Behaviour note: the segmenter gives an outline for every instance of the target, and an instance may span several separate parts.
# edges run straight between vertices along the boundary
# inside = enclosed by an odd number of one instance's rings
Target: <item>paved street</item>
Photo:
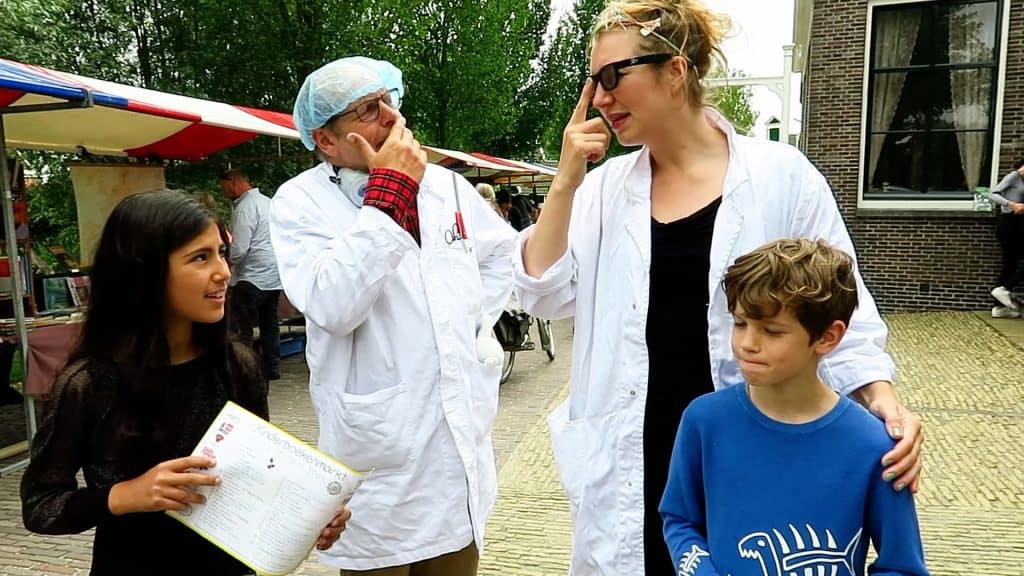
[[[887,317],[892,332],[891,350],[900,369],[899,388],[903,399],[924,419],[926,428],[926,476],[918,504],[929,565],[934,575],[1020,576],[1024,570],[1024,382],[1024,320],[993,321],[974,313],[898,314]],[[520,354],[511,380],[501,390],[501,406],[494,433],[499,468],[500,497],[490,524],[480,574],[510,576],[564,575],[567,567],[570,536],[568,511],[552,462],[544,415],[566,394],[570,346],[569,323],[555,325],[559,357],[549,364],[541,351]],[[18,475],[0,478],[0,575],[87,574],[91,534],[50,538],[26,534],[20,523],[20,506],[17,493]],[[271,407],[273,420],[304,439],[315,439],[316,425],[304,384],[305,372],[300,358],[286,360],[286,376],[272,386]],[[297,574],[312,575],[337,574],[309,561]]]

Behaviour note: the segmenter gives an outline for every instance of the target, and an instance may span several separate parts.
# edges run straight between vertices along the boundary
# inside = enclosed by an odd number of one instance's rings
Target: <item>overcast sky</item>
[[[725,43],[725,52],[730,68],[743,70],[751,76],[781,76],[783,68],[782,46],[792,42],[792,27],[794,0],[704,0],[707,5],[713,9],[731,16],[734,26],[732,35]],[[753,105],[759,116],[757,132],[763,133],[763,123],[771,116],[781,117],[781,100],[772,92],[762,87],[754,87]],[[798,75],[794,75],[793,94],[791,111],[793,131],[798,129],[800,114]],[[572,0],[552,0],[555,11],[559,14],[572,6]]]

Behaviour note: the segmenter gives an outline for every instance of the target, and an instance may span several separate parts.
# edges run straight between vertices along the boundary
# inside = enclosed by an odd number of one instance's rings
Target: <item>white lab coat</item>
[[[306,358],[310,372],[310,393],[319,421],[319,448],[358,470],[374,470],[349,504],[353,514],[343,538],[318,558],[326,564],[350,570],[365,570],[407,564],[459,550],[474,542],[482,551],[484,525],[496,497],[496,472],[490,431],[497,409],[499,369],[478,362],[475,339],[481,317],[497,318],[510,295],[515,232],[488,206],[465,179],[442,167],[428,164],[417,199],[422,247],[381,211],[355,204],[330,181],[334,170],[322,163],[283,184],[274,198],[271,213],[271,236],[285,294],[306,319]],[[457,183],[468,239],[450,242],[456,209],[453,181]]]
[[[646,149],[611,160],[589,173],[575,195],[570,223],[568,251],[537,280],[524,273],[521,251],[533,228],[519,234],[516,263],[516,294],[530,314],[553,319],[575,316],[575,335],[569,399],[549,416],[555,458],[575,522],[570,573],[579,576],[644,574],[643,518],[644,510],[643,423],[649,367],[645,328],[648,311],[651,247],[650,157]],[[710,295],[708,316],[711,371],[716,389],[739,383],[742,377],[730,347],[732,321],[721,282],[728,266],[739,256],[771,240],[792,237],[822,238],[853,255],[853,246],[826,180],[795,147],[738,136],[718,113],[708,109],[708,118],[728,135],[730,160],[712,240],[708,286]],[[860,305],[840,346],[820,363],[822,378],[844,395],[873,380],[892,380],[895,368],[885,349],[887,330],[858,274]],[[676,430],[662,431],[674,437]]]

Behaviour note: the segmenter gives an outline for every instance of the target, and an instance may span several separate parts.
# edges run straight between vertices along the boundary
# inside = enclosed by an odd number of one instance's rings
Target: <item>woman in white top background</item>
[[[823,238],[853,255],[853,245],[826,180],[795,147],[738,136],[721,114],[706,105],[703,78],[708,74],[730,21],[694,0],[612,1],[599,16],[593,30],[589,77],[566,127],[558,169],[537,224],[519,234],[515,292],[528,313],[552,319],[576,316],[570,398],[550,416],[555,457],[574,517],[572,574],[676,574],[663,540],[657,507],[664,487],[673,442],[683,410],[698,394],[742,382],[729,345],[732,322],[720,284],[725,270],[736,257],[770,240],[789,237]],[[843,344],[822,361],[822,379],[878,414],[899,444],[883,458],[886,478],[896,490],[917,488],[922,437],[920,420],[900,404],[891,386],[895,368],[885,349],[887,330],[858,274],[860,304]],[[642,149],[610,160],[587,174],[587,163],[603,159],[611,139],[609,125],[621,144]],[[601,117],[586,119],[592,105]]]

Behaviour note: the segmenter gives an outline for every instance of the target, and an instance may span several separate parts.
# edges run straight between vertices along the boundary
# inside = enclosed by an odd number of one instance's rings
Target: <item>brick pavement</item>
[[[1024,574],[1024,443],[1024,351],[1011,338],[1021,325],[989,322],[973,313],[894,314],[886,318],[892,329],[891,350],[900,369],[900,394],[926,423],[926,476],[918,503],[929,566],[935,576],[977,574],[1007,576]],[[519,358],[512,378],[502,389],[501,406],[495,428],[500,497],[488,527],[487,548],[480,570],[482,575],[536,576],[566,574],[570,541],[568,509],[554,470],[544,415],[565,395],[568,376],[568,324],[555,326],[561,356],[549,365],[541,352],[526,353]],[[0,479],[0,574],[86,574],[90,535],[54,538],[29,535],[21,529],[16,476]],[[271,400],[274,419],[303,438],[314,439],[316,426],[304,389],[302,364],[296,360],[288,361],[286,380],[275,384]],[[309,561],[296,574],[309,576],[333,573]]]

